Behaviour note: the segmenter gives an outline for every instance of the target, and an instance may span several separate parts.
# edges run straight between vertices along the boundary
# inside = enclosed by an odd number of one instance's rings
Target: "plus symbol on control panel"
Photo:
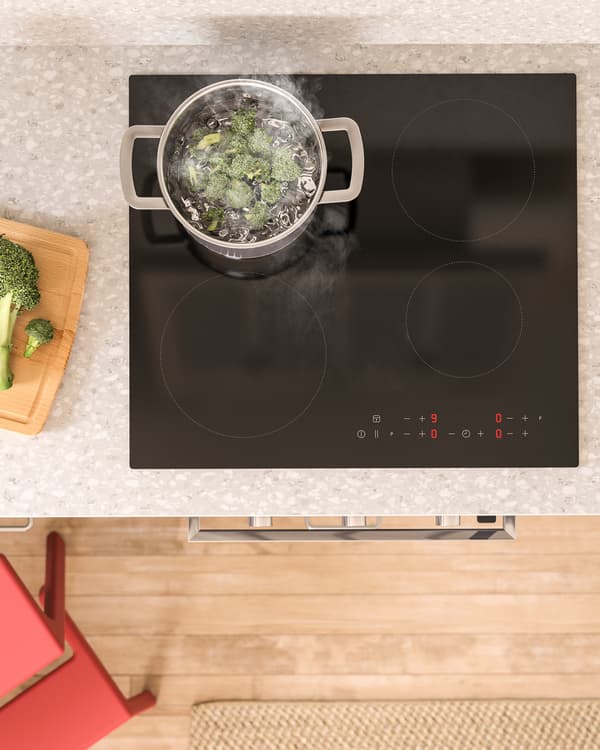
[[[421,415],[421,417],[420,415],[418,419],[422,424],[425,420],[426,419],[425,416]]]
[[[485,433],[480,429],[476,434],[480,437],[480,438],[484,436]]]
[[[525,413],[522,417],[522,420],[525,422],[527,422],[529,418],[528,417]]]
[[[529,433],[528,432],[525,428],[521,433],[524,438],[526,438],[527,437]]]
[[[420,438],[421,438],[425,437],[425,433],[426,434],[422,429],[418,434]]]

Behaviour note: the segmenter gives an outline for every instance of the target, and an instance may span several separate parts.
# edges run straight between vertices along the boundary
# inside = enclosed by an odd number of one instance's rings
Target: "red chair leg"
[[[146,690],[131,698],[126,701],[127,706],[129,711],[132,716],[140,713],[153,707],[156,703],[156,698],[150,691]]]
[[[46,576],[44,589],[45,613],[52,622],[54,634],[60,642],[64,643],[65,605],[65,545],[61,536],[57,532],[52,532],[47,536],[46,557]]]

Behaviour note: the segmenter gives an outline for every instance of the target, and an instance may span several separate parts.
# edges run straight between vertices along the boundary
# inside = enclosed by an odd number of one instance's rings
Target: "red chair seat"
[[[29,593],[5,557],[0,554],[0,697],[4,696],[59,659],[64,654],[64,645],[57,635],[47,617]]]
[[[66,640],[73,652],[71,659],[34,685],[0,710],[0,746],[12,750],[85,750],[125,722],[135,714],[154,705],[155,700],[151,693],[145,692],[131,699],[125,698],[70,618],[66,614],[65,623]]]

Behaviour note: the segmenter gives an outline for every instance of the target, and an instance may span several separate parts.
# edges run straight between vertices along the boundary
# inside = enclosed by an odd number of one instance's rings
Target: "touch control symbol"
[[[381,421],[381,415],[377,414],[373,414],[372,417],[372,422],[375,424],[379,424]]]
[[[423,430],[420,430],[418,434],[420,438],[424,438],[426,434]]]
[[[364,439],[366,436],[366,431],[363,429],[359,429],[358,431],[357,429],[356,437],[360,439]]]
[[[484,431],[480,429],[477,433],[476,433],[479,438],[481,438],[485,435]]]
[[[526,438],[528,435],[529,434],[527,430],[525,429],[521,432],[522,437]]]
[[[470,429],[466,428],[464,428],[461,432],[461,436],[466,439],[471,437],[471,433]]]

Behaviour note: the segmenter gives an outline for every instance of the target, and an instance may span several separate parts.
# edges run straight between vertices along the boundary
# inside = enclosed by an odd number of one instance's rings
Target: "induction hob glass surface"
[[[281,273],[262,279],[234,279],[212,270],[199,259],[193,243],[169,211],[130,211],[130,460],[133,468],[575,466],[578,462],[576,131],[575,75],[336,75],[268,78],[298,94],[316,116],[353,118],[360,126],[366,154],[362,194],[352,203],[319,207],[308,231],[303,234],[301,259]],[[130,124],[164,124],[179,103],[206,84],[232,76],[131,76],[130,80]],[[143,140],[134,148],[133,174],[139,193],[159,195],[156,174],[156,141]],[[347,140],[340,134],[327,134],[328,188],[345,187],[351,167]]]

